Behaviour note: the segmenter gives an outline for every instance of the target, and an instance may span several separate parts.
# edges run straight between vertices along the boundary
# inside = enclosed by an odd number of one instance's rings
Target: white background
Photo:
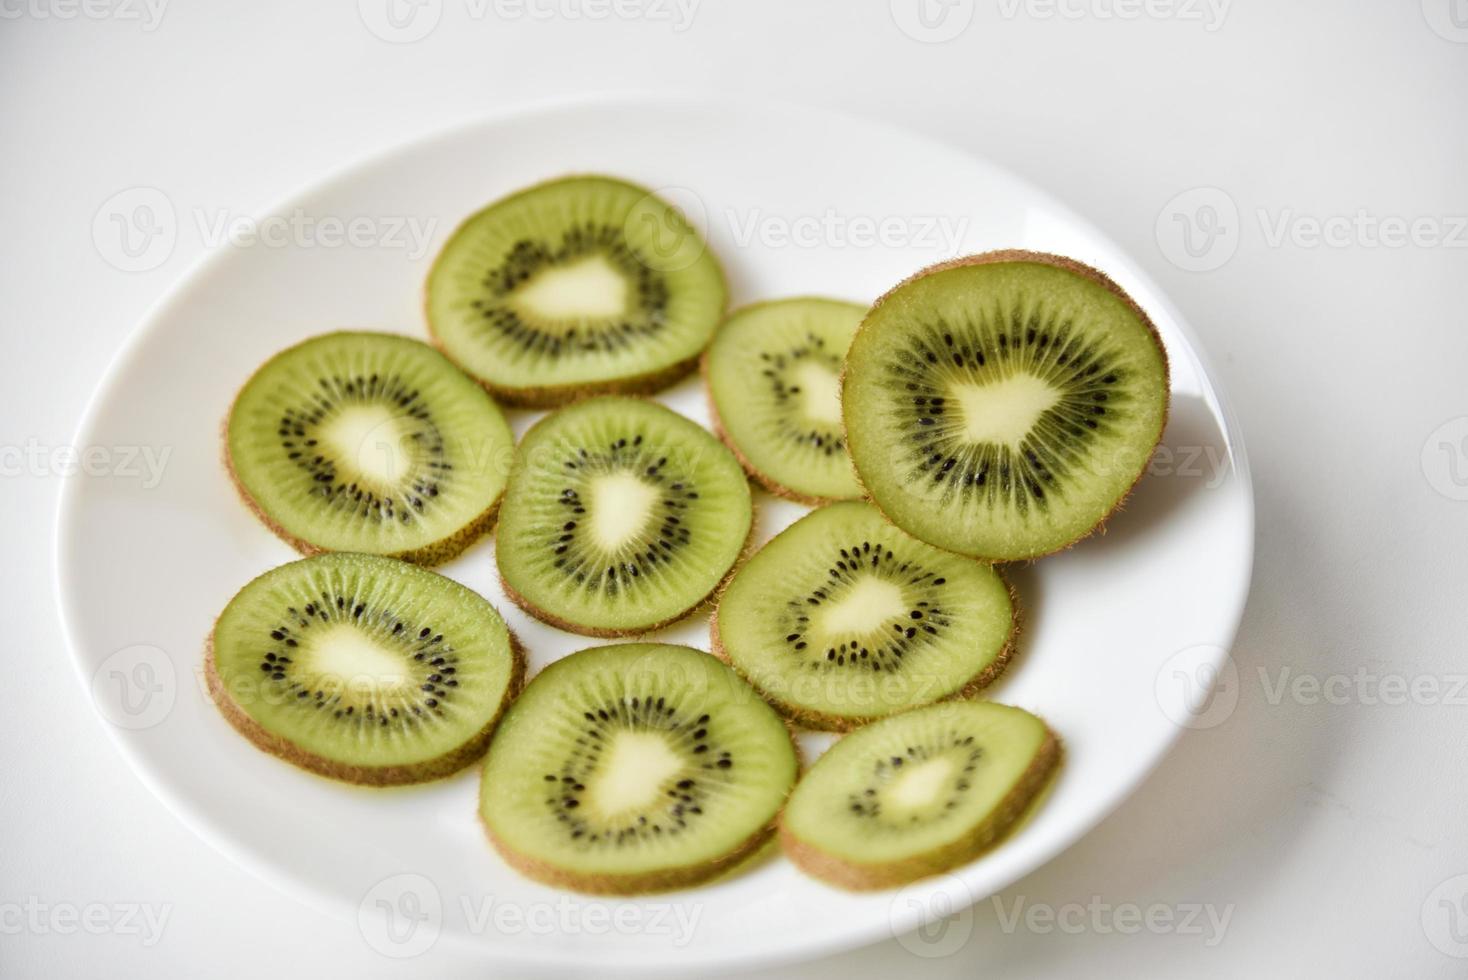
[[[974,151],[1028,176],[1104,228],[1158,279],[1200,334],[1244,427],[1259,503],[1255,586],[1236,649],[1238,707],[1218,726],[1189,733],[1144,787],[1099,829],[1046,868],[953,922],[946,933],[847,954],[774,974],[797,977],[1349,976],[1463,977],[1468,938],[1467,892],[1468,804],[1468,689],[1463,690],[1468,526],[1468,1],[955,0],[934,44],[904,0],[704,0],[691,8],[624,0],[620,8],[646,15],[592,20],[577,0],[529,0],[529,7],[441,0],[437,27],[416,43],[390,43],[370,31],[354,1],[224,3],[141,1],[0,0],[0,545],[4,552],[0,700],[0,976],[509,976],[435,953],[403,964],[376,955],[355,928],[285,898],[221,858],[160,806],[119,759],[72,668],[54,609],[52,535],[59,476],[32,450],[65,447],[110,357],[148,308],[207,248],[192,214],[258,214],[302,185],[375,149],[530,99],[612,89],[719,92],[783,97],[894,121]],[[116,192],[157,187],[183,215],[175,248],[154,269],[124,273],[94,244],[93,218]],[[13,918],[25,906],[147,905],[169,916],[156,944],[126,930],[68,934]],[[1162,926],[1128,935],[1106,905],[1168,909],[1179,922],[1195,904],[1230,918],[1221,935]],[[1065,928],[1038,917],[1004,928],[1017,903],[1061,913]],[[362,2],[376,24],[385,0]]]

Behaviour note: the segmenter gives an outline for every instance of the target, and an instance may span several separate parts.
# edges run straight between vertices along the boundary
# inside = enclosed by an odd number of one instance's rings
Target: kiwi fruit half
[[[929,706],[879,721],[837,741],[807,772],[792,795],[781,818],[780,839],[785,852],[807,873],[855,891],[896,886],[967,863],[1001,838],[1026,811],[1048,781],[1060,758],[1059,743],[1042,720],[1024,710],[991,702],[958,701]]]
[[[755,304],[731,313],[704,355],[702,364],[717,428],[752,476],[774,493],[807,503],[860,497],[861,491],[847,454],[842,426],[839,381],[845,352],[866,310],[865,306],[823,298],[799,298]]]
[[[310,771],[349,782],[376,785],[412,783],[449,775],[482,756],[501,710],[518,689],[523,675],[523,660],[505,622],[486,600],[454,581],[411,564],[371,555],[330,553],[283,565],[251,581],[229,602],[214,626],[206,659],[206,677],[212,697],[231,724],[260,748]]]
[[[1000,673],[1009,659],[1017,623],[1010,589],[992,566],[933,547],[890,525],[871,504],[846,501],[818,509],[777,535],[739,569],[720,598],[712,628],[714,648],[786,714],[807,727],[844,730],[908,708],[981,689]]]
[[[707,879],[754,852],[766,838],[796,776],[797,759],[790,733],[778,716],[724,664],[697,649],[673,645],[625,644],[580,651],[542,670],[506,714],[484,763],[479,814],[494,844],[510,864],[536,880],[588,892],[627,894],[676,888]]]
[[[429,565],[457,555],[492,524],[513,459],[513,436],[499,409],[486,393],[430,346],[409,338],[380,333],[338,332],[314,338],[275,355],[248,380],[234,401],[226,426],[226,464],[245,501],[273,531],[304,553],[349,551],[386,555]]]
[[[684,615],[715,591],[741,553],[752,526],[751,494],[745,475],[730,451],[698,425],[655,402],[609,395],[567,406],[541,420],[525,435],[507,490],[495,554],[507,594],[529,612],[552,625],[590,635],[620,636],[656,628]]]
[[[691,370],[724,313],[727,297],[722,269],[700,236],[679,211],[644,188],[608,177],[577,176],[539,184],[493,203],[463,222],[437,257],[426,283],[426,314],[430,330],[445,352],[504,402],[545,408],[591,394],[647,392],[666,385]]]
[[[1163,432],[1168,404],[1168,369],[1164,350],[1147,315],[1104,274],[1067,258],[1006,250],[933,266],[882,296],[863,322],[848,353],[842,396],[847,443],[860,480],[877,506],[895,523],[929,543],[990,560],[1030,559],[1060,550],[1093,531],[1115,510],[1141,475]]]

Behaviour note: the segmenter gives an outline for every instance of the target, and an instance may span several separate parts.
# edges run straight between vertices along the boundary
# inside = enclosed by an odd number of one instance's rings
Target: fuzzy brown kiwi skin
[[[505,861],[525,876],[542,883],[590,894],[627,896],[670,891],[699,884],[734,869],[758,852],[775,834],[776,819],[766,824],[731,851],[708,863],[680,868],[673,868],[639,874],[605,875],[578,874],[565,868],[524,855],[512,849],[485,824],[481,815],[480,822],[493,846]]]
[[[210,695],[223,716],[235,729],[259,749],[309,772],[332,779],[364,786],[383,787],[422,783],[447,777],[470,765],[485,754],[495,729],[508,707],[523,687],[526,669],[524,649],[515,633],[507,627],[512,662],[511,675],[504,695],[494,715],[482,729],[462,745],[438,757],[419,764],[372,767],[349,765],[305,751],[288,740],[269,732],[246,713],[230,694],[217,668],[212,629],[205,646],[205,678]]]
[[[759,469],[745,455],[724,426],[721,415],[713,395],[710,368],[711,343],[702,353],[698,361],[700,377],[703,384],[705,400],[714,433],[729,448],[751,479],[775,496],[805,505],[816,507],[835,502],[863,499],[860,492],[851,496],[828,497],[806,494],[784,485]],[[739,314],[776,303],[806,300],[818,300],[829,302],[825,297],[799,296],[788,299],[755,302],[730,311],[725,318],[725,322]],[[855,469],[847,453],[848,466],[856,480]]]
[[[261,364],[237,391],[220,425],[221,456],[227,475],[243,503],[270,531],[306,558],[331,551],[289,532],[264,510],[242,481],[234,464],[229,439],[229,423],[234,414],[239,398],[265,365]],[[435,566],[455,558],[490,530],[494,525],[504,493],[503,488],[486,509],[448,536],[415,549],[386,553],[381,556],[405,561],[425,567]],[[343,334],[354,331],[337,331]],[[386,334],[395,337],[402,335]]]
[[[545,386],[518,388],[499,386],[472,373],[455,359],[434,335],[431,345],[451,360],[460,370],[486,390],[498,403],[521,409],[553,409],[591,398],[612,395],[636,397],[654,394],[670,386],[690,374],[698,363],[698,355],[650,373],[576,385]]]
[[[698,364],[702,350],[679,362],[646,373],[577,384],[512,387],[500,385],[481,377],[459,362],[447,349],[435,328],[429,312],[429,289],[431,275],[424,280],[421,303],[425,322],[432,346],[455,364],[464,374],[477,382],[499,403],[522,409],[550,409],[605,395],[643,396],[658,392],[687,376]],[[651,196],[656,196],[653,191],[627,181],[601,174],[574,173],[542,181],[490,202],[461,221],[439,251],[430,268],[435,267],[448,247],[481,211],[566,180],[586,178],[621,184]],[[704,251],[713,256],[722,296],[718,318],[721,323],[725,317],[728,301],[727,274],[703,238]],[[672,203],[662,201],[671,209]],[[714,334],[712,330],[705,347]]]
[[[949,870],[977,858],[1001,841],[1020,820],[1052,779],[1062,760],[1063,748],[1059,738],[1047,728],[1047,734],[1030,765],[989,817],[973,828],[959,840],[924,854],[886,863],[870,864],[855,862],[827,853],[817,845],[796,836],[782,820],[779,830],[781,849],[797,866],[810,875],[850,891],[867,891],[896,887]]]
[[[829,714],[786,702],[766,692],[729,657],[724,647],[719,626],[719,608],[715,607],[710,623],[711,653],[729,666],[757,691],[765,701],[792,724],[810,730],[846,733],[887,717],[930,704],[971,699],[994,682],[1005,670],[1015,655],[1022,628],[1023,611],[1014,586],[995,568],[1010,597],[1012,614],[1010,631],[1003,646],[993,661],[956,691],[924,703],[908,705],[887,714],[866,716],[849,716]]]
[[[674,625],[716,600],[733,576],[753,552],[759,516],[758,505],[751,494],[751,515],[749,528],[741,548],[728,569],[711,590],[680,613],[648,625],[620,628],[593,627],[576,623],[542,609],[511,586],[499,565],[499,547],[495,549],[496,569],[503,591],[515,605],[536,619],[553,627],[564,631],[597,638],[611,639],[637,637]],[[541,425],[547,421],[548,417],[536,422],[522,438],[522,443]],[[652,398],[642,398],[657,404]]]
[[[746,475],[758,485],[775,496],[801,504],[815,507],[847,498],[825,498],[800,493],[780,483],[758,469],[744,454],[726,430],[707,384],[707,350],[700,360],[700,373],[705,382],[706,403],[709,413],[713,432],[739,462]]]
[[[1113,294],[1129,308],[1150,334],[1162,363],[1164,388],[1171,395],[1170,363],[1160,335],[1151,319],[1135,300],[1103,272],[1073,259],[1055,254],[1018,249],[1004,249],[949,260],[929,266],[907,277],[878,298],[857,331],[857,337],[865,329],[872,315],[894,294],[908,284],[932,274],[960,267],[1008,263],[1032,263],[1058,268],[1094,282]],[[1030,561],[1066,551],[1094,534],[1104,533],[1106,522],[1120,510],[1147,472],[1148,466],[1144,463],[1133,482],[1118,498],[1110,510],[1089,529],[1071,540],[1048,550],[1019,555],[995,556],[976,555],[966,552],[955,552],[986,562]],[[905,530],[885,512],[866,487],[852,455],[854,472],[867,500],[895,527]],[[1154,455],[1165,431],[1170,411],[1170,397],[1164,400],[1162,415],[1152,450]],[[852,430],[846,417],[846,403],[843,397],[843,423],[849,448]],[[844,391],[848,366],[844,362],[839,384]],[[938,547],[948,548],[942,542],[928,541]]]

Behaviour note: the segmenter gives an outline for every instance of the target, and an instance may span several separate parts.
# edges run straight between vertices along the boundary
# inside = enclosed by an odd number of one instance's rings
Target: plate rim
[[[1211,660],[1215,678],[1237,637],[1252,588],[1257,542],[1256,502],[1247,450],[1238,417],[1199,335],[1167,294],[1113,238],[1043,187],[983,154],[885,119],[795,100],[733,96],[709,90],[689,90],[673,94],[643,89],[618,89],[527,100],[384,142],[295,187],[269,206],[250,211],[253,218],[276,213],[395,156],[480,129],[556,112],[609,107],[659,109],[699,106],[776,115],[802,115],[854,125],[969,158],[1008,180],[1073,229],[1118,257],[1118,263],[1135,282],[1146,288],[1186,344],[1199,369],[1204,390],[1212,398],[1240,486],[1245,560],[1231,627],[1220,636]],[[276,890],[344,922],[354,921],[354,912],[341,897],[303,879],[285,875],[201,814],[188,797],[172,790],[119,726],[108,723],[90,693],[91,681],[80,653],[78,611],[69,597],[63,560],[75,536],[83,480],[64,479],[56,503],[52,550],[52,585],[66,650],[91,711],[98,715],[107,737],[143,785],[185,827],[233,863]],[[469,940],[445,929],[437,946],[503,963],[539,966],[597,966],[612,971],[682,972],[694,967],[739,971],[806,961],[892,939],[937,918],[931,901],[905,915],[894,911],[885,923],[859,923],[840,933],[773,950],[752,947],[736,952],[699,953],[693,946],[679,950],[675,960],[658,950],[623,950],[612,958],[583,953],[564,955],[552,943],[511,950]],[[130,329],[93,386],[75,430],[73,445],[90,445],[106,398],[136,357],[157,322],[195,286],[231,257],[230,248],[203,251],[175,276]],[[1089,814],[1070,840],[1041,849],[1039,860],[995,889],[994,894],[1049,864],[1090,834],[1136,792],[1175,747],[1187,728],[1176,724],[1135,776],[1117,785],[1107,806]],[[982,898],[957,879],[969,894],[951,910],[977,905]],[[926,879],[937,889],[942,877]]]

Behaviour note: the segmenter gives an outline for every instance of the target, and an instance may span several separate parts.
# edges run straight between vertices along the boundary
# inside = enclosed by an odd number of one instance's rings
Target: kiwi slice
[[[896,886],[967,863],[1001,838],[1022,816],[1047,783],[1060,758],[1059,742],[1040,718],[1021,709],[990,702],[957,702],[930,706],[885,719],[838,740],[802,778],[781,816],[780,839],[787,854],[808,873],[844,887],[858,890]]]
[[[589,635],[618,636],[653,629],[680,618],[716,590],[742,552],[752,524],[751,494],[745,475],[731,452],[697,424],[656,403],[635,398],[603,397],[565,407],[541,420],[526,434],[507,490],[495,554],[507,594],[530,613],[555,626]]]
[[[751,475],[773,493],[810,504],[861,496],[846,450],[842,427],[839,382],[845,352],[867,308],[860,305],[821,298],[798,298],[750,305],[731,314],[705,353],[702,364],[717,429]]]
[[[501,412],[488,395],[430,346],[409,338],[380,333],[340,332],[316,337],[275,355],[248,380],[232,405],[226,428],[226,464],[247,505],[276,533],[303,553],[350,551],[385,555],[431,565],[457,555],[492,524],[512,461],[513,436]]]
[[[1013,600],[1005,582],[992,567],[926,544],[893,527],[869,503],[845,502],[818,509],[777,535],[741,567],[722,594],[712,627],[714,651],[725,657],[784,713],[808,727],[845,730],[886,715],[956,695],[971,694],[991,682],[1008,662],[1016,629]]]
[[[700,236],[679,211],[644,188],[608,177],[578,176],[539,184],[493,203],[464,222],[436,258],[426,285],[426,312],[430,331],[446,353],[502,400],[515,405],[547,407],[592,394],[654,391],[689,372],[724,314],[727,298],[722,269]]]
[[[271,570],[249,583],[232,599],[214,625],[206,660],[207,687],[227,720],[258,747],[310,771],[349,782],[378,785],[419,782],[453,773],[483,755],[496,719],[521,683],[524,661],[506,624],[488,601],[454,581],[411,564],[371,555],[333,553],[300,560]]]
[[[1147,315],[1104,274],[1066,258],[1008,250],[962,259],[926,270],[884,295],[865,319],[849,351],[843,387],[843,412],[849,448],[861,481],[874,502],[893,522],[930,543],[989,560],[1034,558],[1062,549],[1096,529],[1115,510],[1141,475],[1161,436],[1167,415],[1168,371],[1165,353]]]
[[[623,644],[580,651],[549,666],[534,679],[511,708],[495,736],[483,768],[479,814],[494,844],[510,864],[536,880],[589,892],[626,894],[675,888],[705,880],[753,853],[772,831],[773,822],[796,777],[797,759],[790,733],[777,715],[728,667],[702,651],[674,645]]]

